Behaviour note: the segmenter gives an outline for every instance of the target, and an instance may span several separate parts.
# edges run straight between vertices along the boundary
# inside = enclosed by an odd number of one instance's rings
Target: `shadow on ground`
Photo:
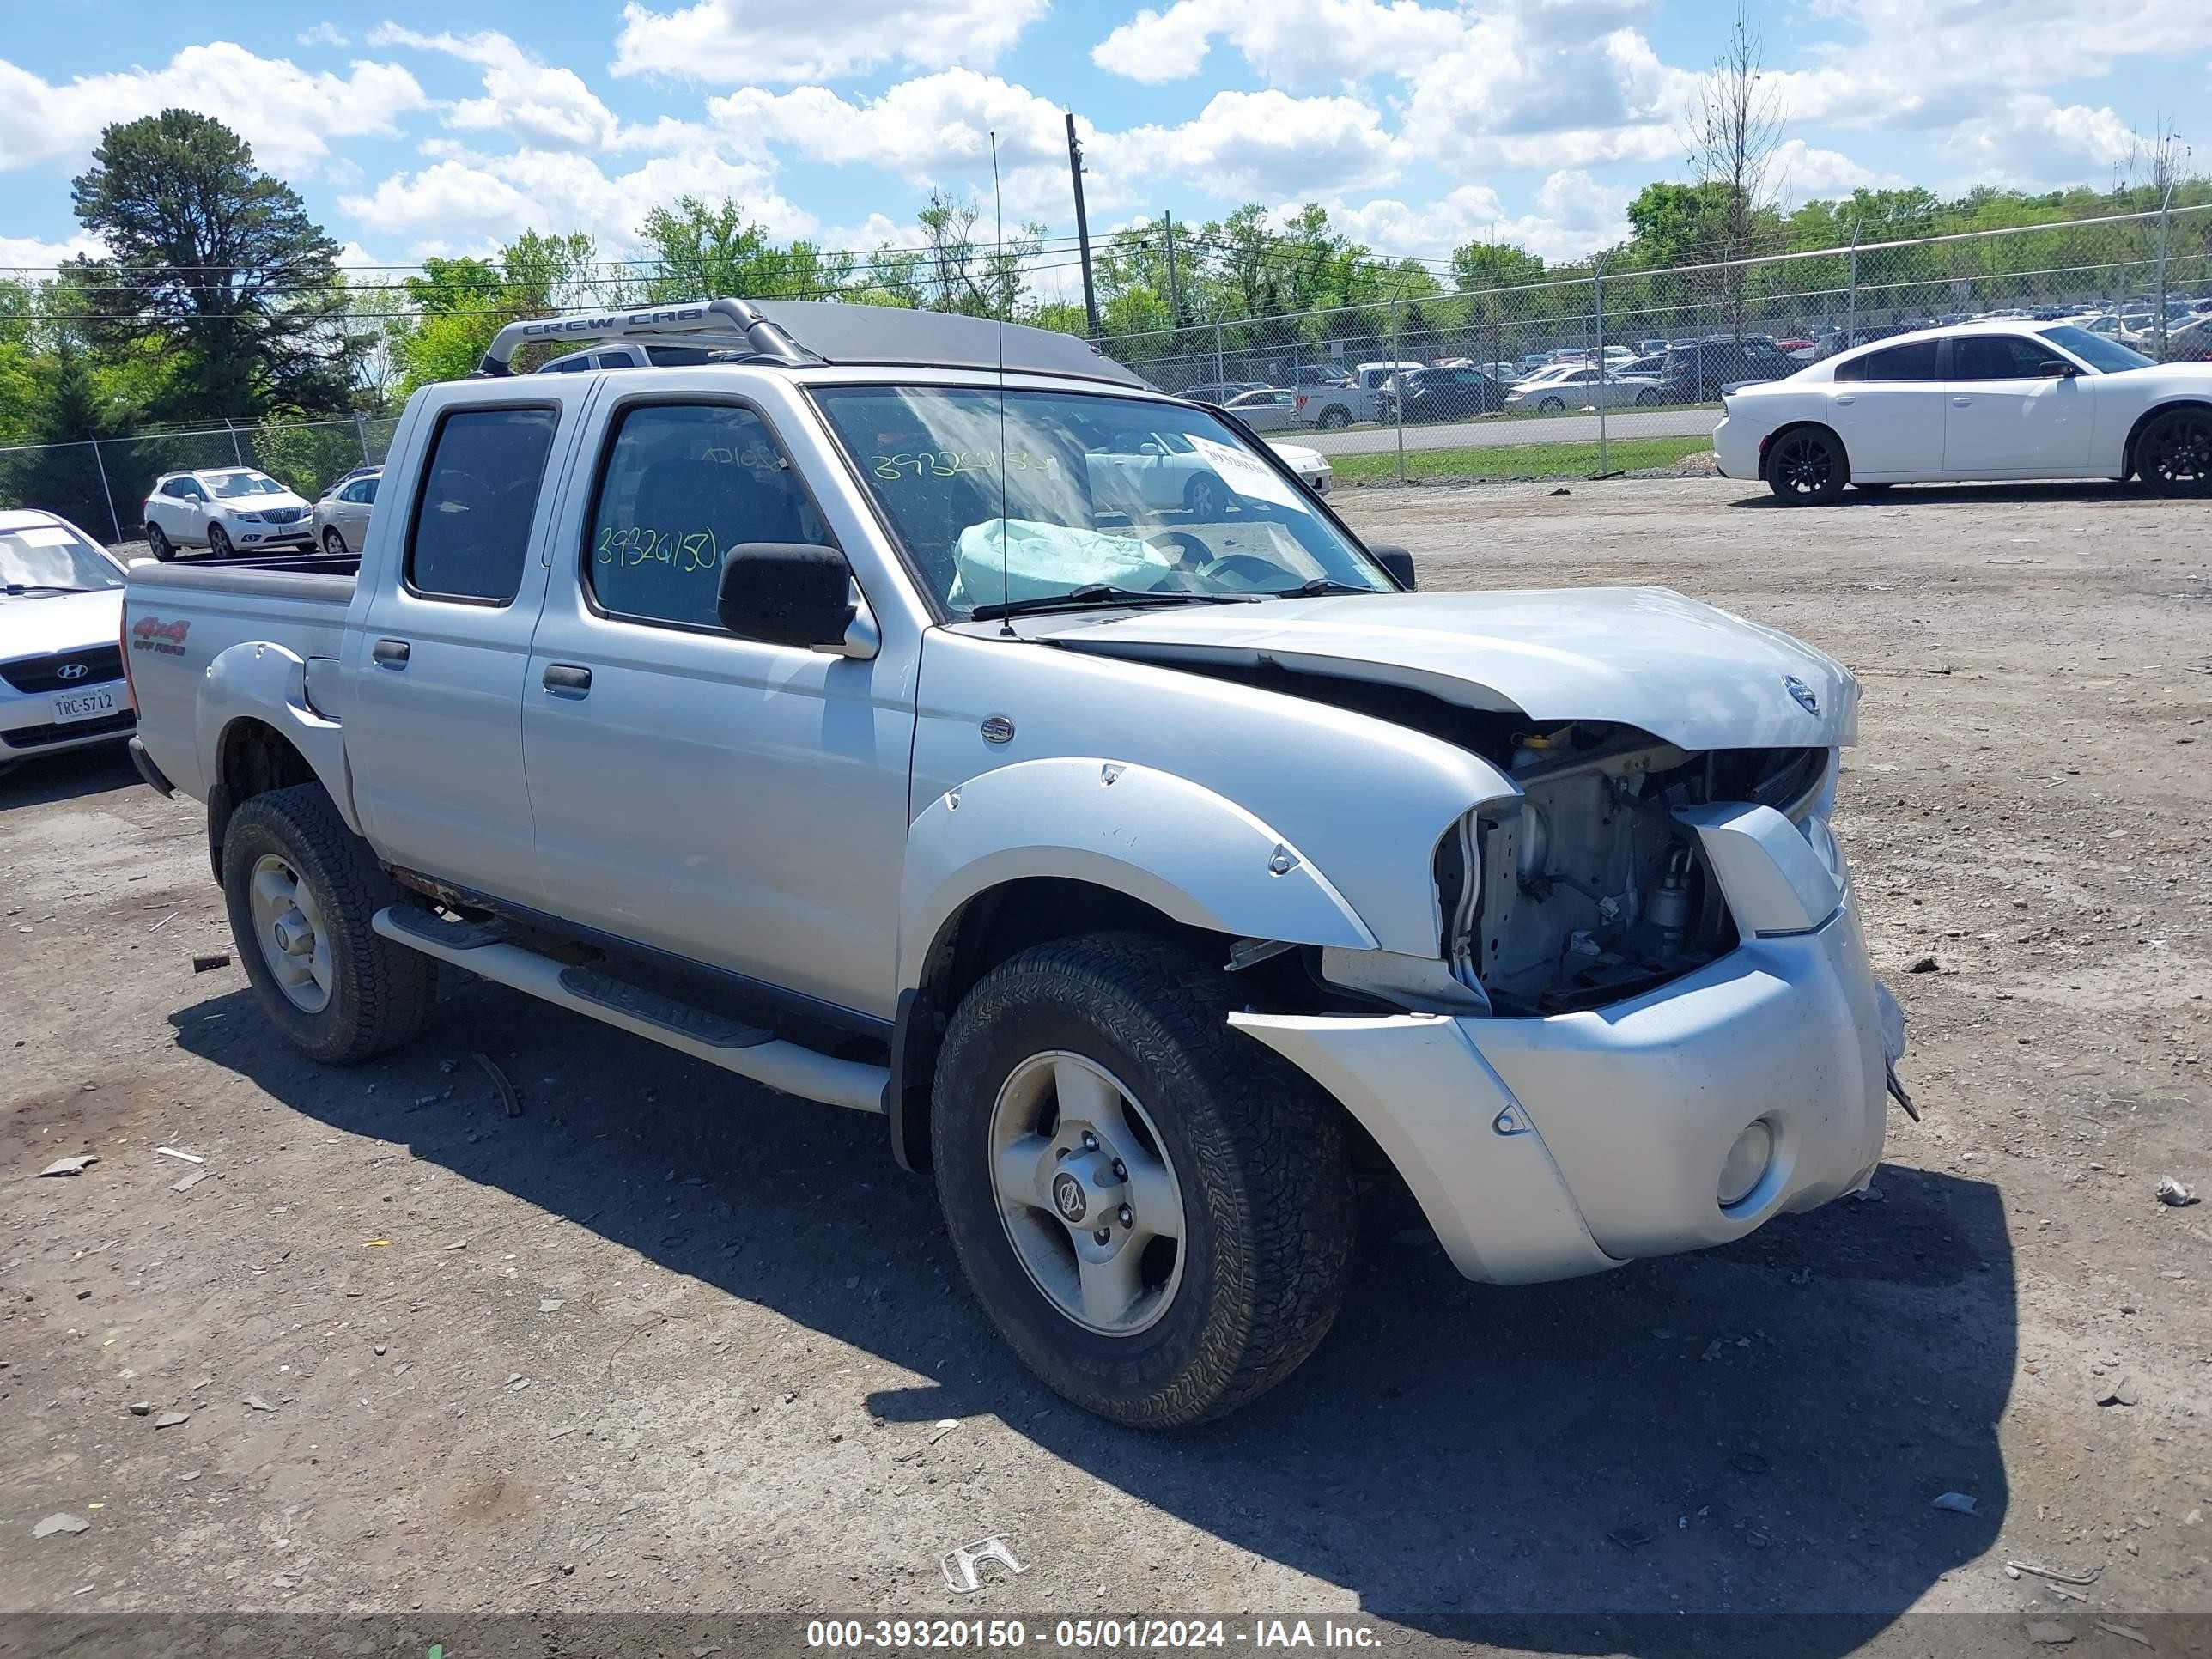
[[[2149,506],[2163,506],[2165,498],[2153,495],[2137,485],[2105,481],[1901,484],[1869,488],[1853,485],[1835,501],[1816,510],[1835,511],[1887,506],[1945,504],[1999,504],[2046,505],[2057,503],[2106,501]],[[1761,486],[1757,492],[1727,503],[1732,507],[1753,510],[1787,510],[1800,505],[1783,501]]]
[[[0,811],[57,803],[141,783],[124,744],[116,742],[52,756],[33,757],[12,766],[0,761]]]
[[[1064,1409],[1018,1366],[964,1296],[943,1293],[955,1273],[927,1183],[894,1169],[881,1120],[781,1100],[624,1034],[555,1016],[501,988],[450,991],[439,1029],[375,1070],[374,1094],[301,1060],[276,1041],[248,995],[236,992],[173,1014],[180,1044],[339,1130],[385,1141],[582,1225],[658,1263],[938,1381],[854,1402],[899,1421],[992,1413],[1066,1462],[1241,1548],[1354,1591],[1370,1615],[1516,1647],[1586,1653],[1680,1645],[1628,1635],[1607,1616],[1730,1611],[1845,1614],[1794,1629],[1793,1652],[1849,1652],[1996,1537],[2007,1508],[2007,1475],[1996,1432],[2014,1369],[2014,1281],[2001,1199],[1991,1185],[1892,1167],[1878,1175],[1880,1198],[1778,1220],[1740,1245],[1554,1286],[1505,1290],[1462,1282],[1402,1198],[1381,1194],[1364,1210],[1360,1268],[1343,1317],[1315,1358],[1279,1389],[1224,1423],[1168,1438],[1127,1433]],[[434,1059],[479,1048],[514,1056],[516,1078],[559,1077],[514,1121],[407,1105],[417,1085],[435,1086]],[[702,1176],[728,1207],[715,1224],[671,1231],[667,1179],[673,1170]],[[1978,1500],[1972,1516],[1930,1508],[1951,1490]],[[843,1285],[863,1273],[881,1297],[856,1299]]]

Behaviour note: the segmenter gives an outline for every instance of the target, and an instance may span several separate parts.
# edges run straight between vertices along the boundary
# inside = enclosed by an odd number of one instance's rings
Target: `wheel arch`
[[[2212,412],[2212,398],[2192,395],[2179,395],[2164,399],[2142,412],[2130,428],[2123,447],[2121,478],[2132,478],[2137,471],[2136,450],[2141,436],[2155,420],[2179,409],[2196,408]]]
[[[230,817],[245,800],[271,790],[311,781],[320,785],[349,830],[361,834],[338,723],[318,714],[307,701],[307,660],[277,645],[253,643],[236,645],[218,654],[208,667],[198,702],[198,748],[202,776],[208,781],[208,831],[210,856],[220,881],[222,845]]]
[[[1850,464],[1849,447],[1840,433],[1829,422],[1816,418],[1805,417],[1787,420],[1767,434],[1760,444],[1758,459],[1758,480],[1762,483],[1769,481],[1768,465],[1771,453],[1783,438],[1794,432],[1811,428],[1822,432],[1835,443],[1843,458],[1846,483],[1850,479]]]

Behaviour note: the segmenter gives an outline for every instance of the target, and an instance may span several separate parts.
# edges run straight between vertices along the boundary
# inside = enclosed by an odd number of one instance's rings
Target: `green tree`
[[[280,410],[313,414],[344,410],[350,402],[354,367],[366,343],[347,326],[345,291],[336,270],[337,245],[309,216],[295,191],[255,166],[250,148],[223,124],[193,112],[173,110],[105,129],[90,168],[72,183],[76,216],[109,248],[107,259],[81,262],[83,293],[98,307],[86,317],[88,336],[102,350],[122,351],[150,342],[172,365],[159,416],[194,419],[247,416]]]
[[[818,300],[843,299],[853,283],[854,261],[850,254],[830,255],[805,240],[778,244],[761,226],[749,220],[739,204],[726,199],[714,208],[689,195],[672,207],[653,208],[641,226],[650,270],[644,284],[646,301],[657,303],[704,297]]]
[[[73,337],[64,336],[40,365],[27,441],[47,447],[31,451],[14,484],[26,503],[56,512],[97,534],[119,528],[112,523],[100,467],[90,441],[110,435],[87,354]]]

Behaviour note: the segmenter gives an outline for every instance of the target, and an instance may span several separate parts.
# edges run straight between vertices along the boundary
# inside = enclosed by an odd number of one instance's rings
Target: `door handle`
[[[1954,396],[1951,400],[1953,406],[1962,407],[1971,406],[1972,398],[1966,396]]]
[[[592,684],[593,672],[588,667],[556,663],[548,665],[544,672],[541,683],[547,690],[557,696],[580,697],[587,694]]]
[[[1856,402],[1855,395],[1838,395],[1834,401],[1840,405],[1850,405]]]
[[[389,639],[380,639],[374,643],[372,653],[373,660],[379,665],[397,669],[404,669],[410,660],[411,647],[408,641]]]

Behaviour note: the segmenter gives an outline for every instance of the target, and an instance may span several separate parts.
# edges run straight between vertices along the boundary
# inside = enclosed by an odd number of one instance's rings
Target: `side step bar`
[[[594,971],[568,966],[512,942],[497,941],[461,924],[441,924],[413,907],[388,906],[371,919],[374,931],[390,939],[485,978],[639,1036],[731,1073],[803,1098],[871,1113],[883,1113],[888,1068],[833,1058]]]

